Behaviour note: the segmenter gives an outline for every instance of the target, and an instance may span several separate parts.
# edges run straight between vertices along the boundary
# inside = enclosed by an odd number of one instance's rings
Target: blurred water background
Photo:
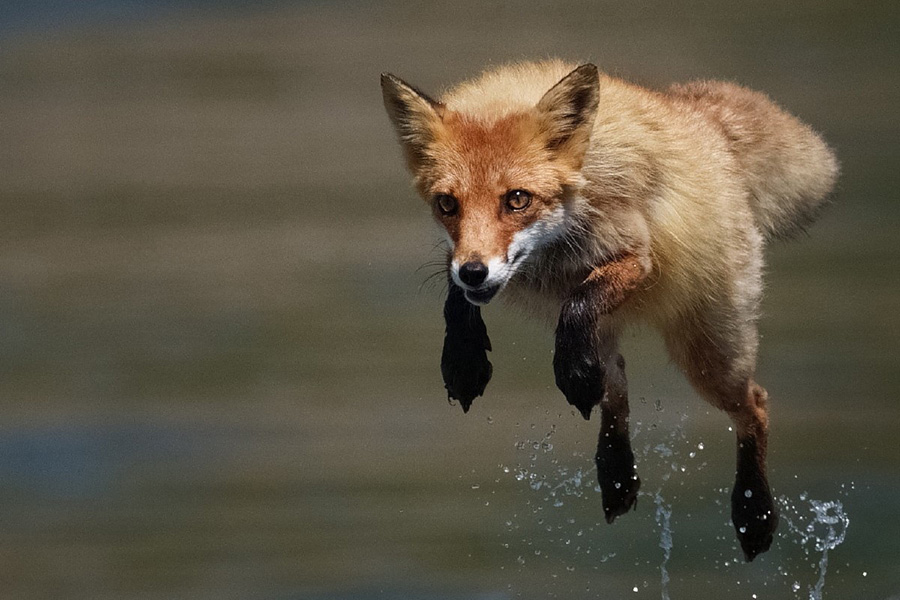
[[[1,4],[0,18],[0,597],[19,599],[480,599],[895,599],[900,597],[900,241],[900,119],[900,10],[896,2],[475,2],[434,3],[88,0]],[[426,209],[414,196],[381,104],[378,75],[386,69],[433,93],[492,63],[550,56],[593,61],[607,71],[656,88],[690,78],[723,78],[761,89],[825,134],[844,164],[834,205],[803,239],[771,246],[758,378],[772,397],[771,479],[786,516],[771,552],[743,564],[728,519],[735,444],[726,419],[701,402],[667,360],[653,332],[633,331],[626,340],[636,451],[645,489],[636,512],[606,526],[591,471],[597,424],[575,416],[552,383],[552,326],[529,321],[498,303],[484,311],[494,344],[495,379],[467,416],[446,401],[440,378],[442,285],[423,286],[439,237]]]

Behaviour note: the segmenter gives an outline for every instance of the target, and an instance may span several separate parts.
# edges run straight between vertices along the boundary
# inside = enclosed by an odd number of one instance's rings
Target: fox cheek
[[[542,247],[555,241],[564,234],[566,226],[566,214],[564,208],[556,207],[541,218],[530,225],[514,234],[510,243],[507,255],[510,263],[515,265]]]

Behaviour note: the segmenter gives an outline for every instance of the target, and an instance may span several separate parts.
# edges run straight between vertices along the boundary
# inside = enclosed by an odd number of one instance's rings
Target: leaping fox
[[[812,222],[836,180],[839,166],[831,150],[815,132],[762,94],[725,82],[695,82],[655,92],[598,72],[595,66],[552,61],[506,65],[457,86],[436,101],[390,74],[381,77],[385,108],[397,132],[417,189],[445,231],[448,242],[449,291],[444,308],[446,330],[440,367],[449,397],[459,400],[465,412],[484,391],[493,371],[486,352],[492,348],[479,309],[500,293],[516,304],[551,312],[558,321],[553,363],[557,387],[587,420],[599,405],[601,428],[596,456],[604,513],[608,523],[633,508],[640,485],[628,432],[629,418],[624,360],[616,348],[624,324],[640,319],[660,330],[670,354],[702,397],[729,415],[737,431],[737,467],[732,499],[732,521],[747,561],[769,549],[779,520],[766,474],[767,392],[754,381],[764,241],[788,236]]]

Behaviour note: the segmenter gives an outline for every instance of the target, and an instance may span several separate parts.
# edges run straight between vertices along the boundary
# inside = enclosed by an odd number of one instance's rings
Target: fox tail
[[[833,152],[820,136],[808,126],[783,110],[765,95],[730,83],[718,82],[697,82],[671,87],[670,94],[688,101],[705,111],[723,129],[748,188],[751,206],[757,223],[768,238],[787,238],[803,230],[816,219],[835,183],[839,172],[838,162]]]

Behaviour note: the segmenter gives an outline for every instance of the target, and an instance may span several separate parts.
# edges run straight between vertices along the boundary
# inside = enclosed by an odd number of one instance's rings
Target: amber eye
[[[440,194],[435,197],[435,203],[442,214],[448,216],[455,214],[458,209],[458,202],[456,198],[448,194]]]
[[[532,198],[532,194],[524,190],[517,189],[507,192],[506,197],[506,204],[509,209],[516,211],[522,210],[526,208],[531,204]]]

